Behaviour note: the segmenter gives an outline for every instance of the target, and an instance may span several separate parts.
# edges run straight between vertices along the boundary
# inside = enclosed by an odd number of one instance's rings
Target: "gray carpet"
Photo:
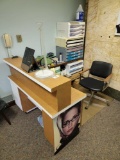
[[[53,149],[49,142],[45,139],[44,134],[42,127],[38,124],[37,118],[40,114],[40,111],[37,109],[27,114],[21,111],[17,106],[13,106],[5,111],[9,117],[12,123],[11,127],[1,116],[0,119],[0,160],[62,160],[116,160],[120,160],[120,102],[115,100],[114,99],[110,106],[103,109],[81,127],[81,131],[79,135],[73,139],[70,143],[55,156],[53,154]]]

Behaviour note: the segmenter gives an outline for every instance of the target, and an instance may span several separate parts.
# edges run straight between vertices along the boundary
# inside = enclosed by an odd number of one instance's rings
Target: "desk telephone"
[[[11,48],[12,46],[12,40],[10,35],[8,34],[3,34],[3,38],[5,47],[7,48]]]

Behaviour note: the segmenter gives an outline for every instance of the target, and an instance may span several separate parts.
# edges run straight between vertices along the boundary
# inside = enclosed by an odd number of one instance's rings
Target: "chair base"
[[[102,101],[106,103],[108,104],[106,105],[110,105],[108,100],[107,100],[96,95],[93,95],[93,97]],[[91,96],[92,95],[88,93],[87,96]]]
[[[87,96],[90,96],[90,99],[86,107],[84,108],[87,109],[88,109],[90,104],[91,104],[93,98],[95,98],[104,102],[108,105],[106,106],[110,106],[110,102],[107,100],[96,95],[93,95],[96,93],[92,91],[90,95],[90,93],[87,93]]]
[[[90,99],[86,107],[84,108],[87,109],[88,109],[90,104],[91,104],[94,94],[94,92],[92,90],[90,95],[89,93]],[[87,94],[87,96],[88,96],[88,95]]]

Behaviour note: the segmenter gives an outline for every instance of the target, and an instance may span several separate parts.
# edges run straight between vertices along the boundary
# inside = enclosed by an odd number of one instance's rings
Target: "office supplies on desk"
[[[54,53],[50,52],[48,54],[47,52],[47,57],[52,58],[54,58],[54,56],[55,58]]]
[[[36,77],[39,78],[44,79],[45,78],[52,77],[54,74],[54,72],[48,69],[42,69],[44,70],[37,71],[35,74]]]
[[[19,57],[17,56],[12,56],[12,59],[17,58]]]
[[[58,58],[61,52],[62,54],[62,61],[66,62],[79,59],[82,58],[83,58],[83,50],[84,42],[84,38],[83,36],[79,36],[79,37],[70,38],[60,37],[56,38],[56,55]]]
[[[44,56],[37,56],[36,60],[39,65],[41,66],[45,66],[45,63]],[[56,65],[57,62],[58,61],[54,59],[56,58],[46,57],[47,65],[52,65],[50,64],[55,63]]]
[[[81,60],[71,63],[67,64],[66,67],[66,74],[69,75],[73,74],[82,70],[83,66],[83,60]]]
[[[69,51],[67,47],[67,49],[63,47],[56,46],[56,54],[58,58],[59,56],[59,54],[62,53],[62,59],[65,63],[66,62],[79,59],[79,58],[83,58],[83,47],[81,47],[81,49],[76,48],[75,50],[75,48],[73,49],[74,48],[70,49],[69,47]]]

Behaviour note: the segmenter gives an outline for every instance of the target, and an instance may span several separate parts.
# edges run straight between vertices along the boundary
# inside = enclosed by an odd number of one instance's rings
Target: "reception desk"
[[[58,78],[54,78],[52,77],[44,79],[37,78],[35,75],[35,72],[28,73],[21,68],[22,58],[18,57],[20,58],[13,58],[15,59],[9,58],[5,58],[4,61],[9,67],[10,69],[11,75],[9,76],[8,77],[10,81],[13,93],[13,97],[17,105],[22,111],[27,112],[31,111],[34,107],[38,107],[42,112],[44,131],[45,136],[50,143],[51,143],[54,148],[54,153],[56,150],[56,141],[57,141],[55,137],[55,124],[59,115],[67,110],[79,102],[81,102],[81,107],[82,105],[82,101],[86,96],[86,94],[75,89],[71,87],[71,81],[70,79],[63,76],[59,76]]]

